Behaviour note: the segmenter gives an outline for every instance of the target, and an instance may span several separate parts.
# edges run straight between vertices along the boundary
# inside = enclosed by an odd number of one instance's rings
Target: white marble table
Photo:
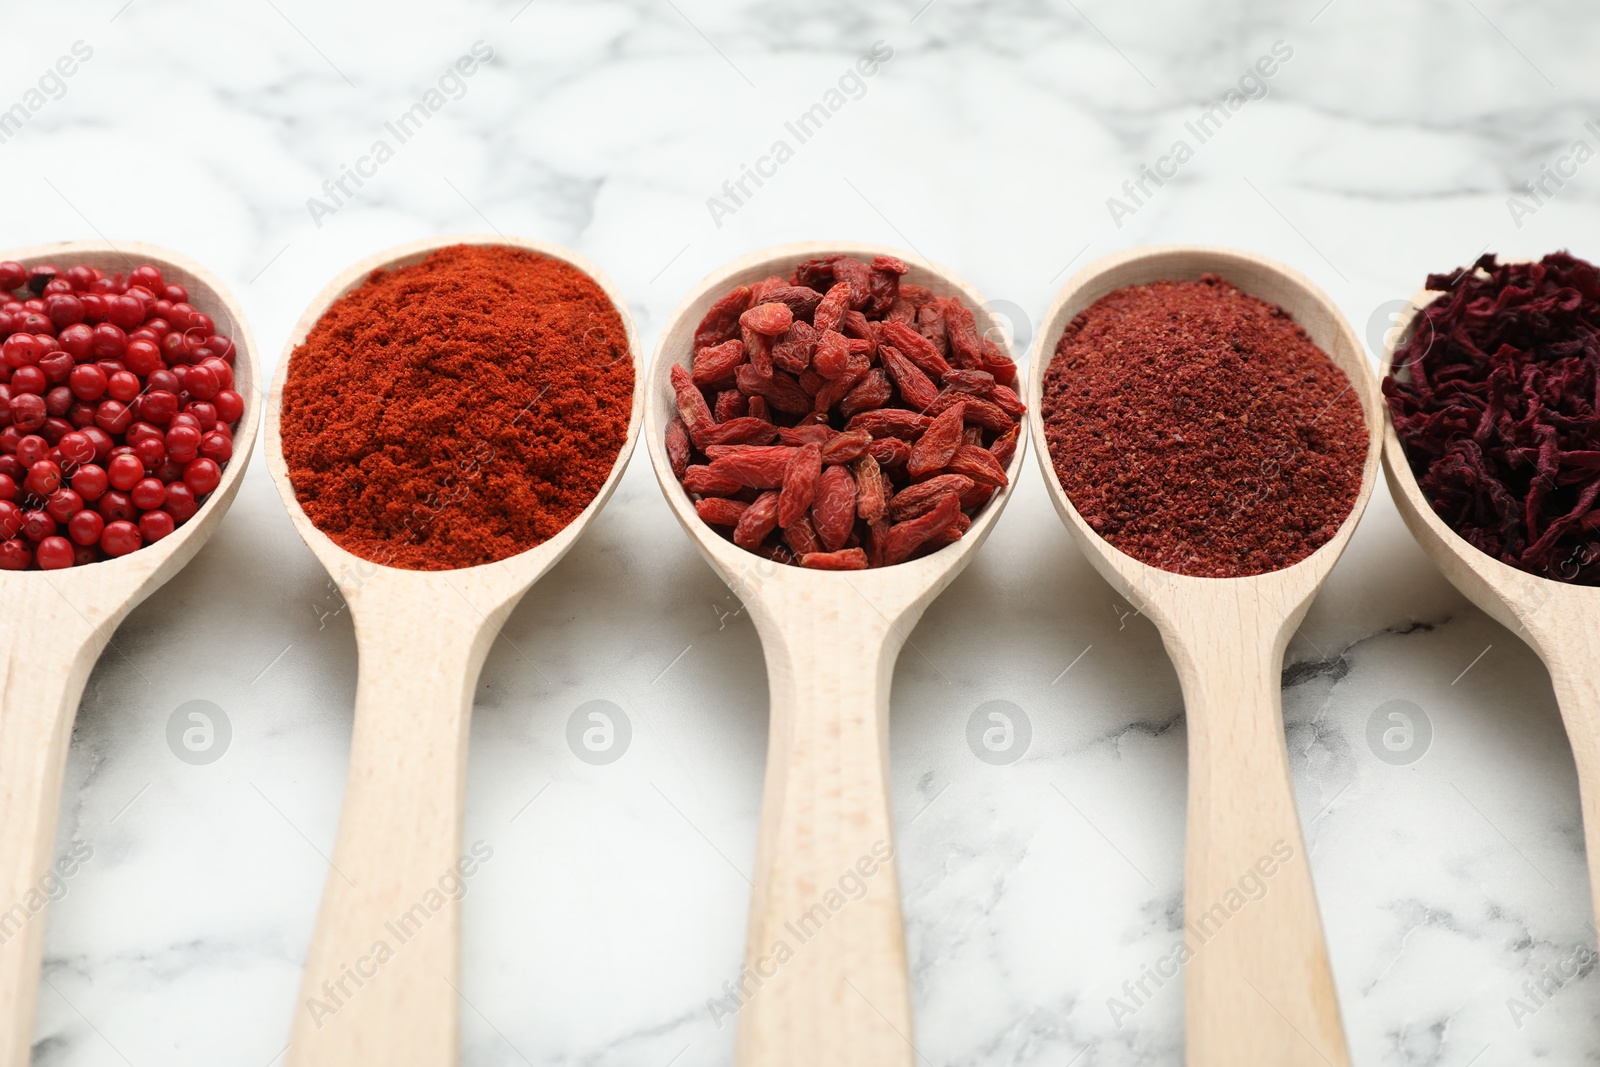
[[[1561,163],[1580,138],[1595,148],[1591,6],[1582,3],[1403,5],[1347,0],[1225,5],[910,1],[890,5],[660,2],[362,5],[98,0],[9,6],[0,17],[0,111],[18,102],[0,147],[5,246],[98,235],[163,244],[203,261],[236,288],[270,361],[322,282],[361,255],[423,235],[496,229],[568,244],[600,263],[623,288],[647,346],[686,287],[722,260],[777,241],[835,236],[912,247],[1035,317],[1073,266],[1142,242],[1212,242],[1266,252],[1311,274],[1364,332],[1375,310],[1482,252],[1600,254],[1599,164]],[[593,531],[520,607],[485,667],[475,716],[467,836],[494,849],[465,900],[464,1063],[697,1067],[731,1062],[732,1032],[707,1007],[739,970],[765,738],[764,675],[754,630],[669,516],[641,451]],[[978,560],[929,611],[897,666],[893,707],[894,784],[922,1064],[1100,1066],[1181,1063],[1182,989],[1171,981],[1124,1018],[1109,1002],[1179,942],[1185,759],[1180,693],[1155,632],[1095,576],[1054,517],[1030,459],[1028,477]],[[257,463],[220,532],[189,569],[131,616],[92,676],[79,717],[63,804],[59,849],[93,849],[50,912],[35,1062],[52,1066],[272,1065],[282,1054],[338,813],[356,670],[351,628]],[[1292,764],[1353,1054],[1361,1066],[1574,1064],[1600,1058],[1599,1001],[1574,768],[1546,675],[1530,651],[1448,587],[1408,537],[1383,489],[1291,649],[1285,696]],[[591,699],[623,707],[634,733],[623,759],[594,767],[568,750],[567,718]],[[233,729],[228,751],[206,766],[175,759],[165,735],[173,710],[193,699],[216,703]],[[1027,753],[1009,766],[980,762],[964,738],[975,707],[1010,700],[1032,723]],[[1366,740],[1373,712],[1397,699],[1423,709],[1432,739],[1419,761],[1385,763]],[[789,130],[878,41],[893,52],[802,144]],[[402,144],[389,130],[479,40],[493,51]],[[1281,40],[1287,57],[1195,137],[1193,125]],[[1581,972],[1518,1019],[1509,1000],[1576,957]],[[1570,175],[1518,212],[1507,198],[1546,166]],[[71,78],[37,80],[82,41]],[[1173,176],[1132,200],[1143,165]],[[747,164],[771,175],[728,200]]]

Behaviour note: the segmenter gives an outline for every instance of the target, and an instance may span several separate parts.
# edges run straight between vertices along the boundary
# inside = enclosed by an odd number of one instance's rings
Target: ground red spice
[[[564,528],[598,493],[626,440],[635,376],[622,318],[598,283],[568,263],[506,246],[460,245],[438,250],[416,265],[379,273],[332,305],[292,355],[282,404],[283,451],[298,503],[315,525],[345,550],[383,565],[420,570],[450,569],[493,562],[533,548]]]
[[[1346,376],[1282,309],[1244,294],[1214,274],[1194,282],[1155,282],[1114,291],[1083,312],[1065,330],[1043,381],[1042,412],[1051,459],[1062,487],[1085,520],[1112,545],[1145,563],[1170,571],[1202,577],[1240,577],[1281,569],[1306,557],[1336,533],[1358,496],[1368,441],[1361,406]]]

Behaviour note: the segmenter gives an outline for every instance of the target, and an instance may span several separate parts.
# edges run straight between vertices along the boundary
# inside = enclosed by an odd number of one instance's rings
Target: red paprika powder
[[[330,306],[291,357],[281,408],[283,452],[297,501],[314,524],[342,548],[376,563],[408,569],[441,570],[490,563],[531,549],[563,529],[599,493],[626,439],[632,405],[635,373],[622,317],[596,281],[569,263],[506,245],[458,245],[438,250],[417,264],[375,274]]]
[[[1041,408],[1052,461],[1060,484],[1086,522],[1112,545],[1142,562],[1174,572],[1203,577],[1242,577],[1287,567],[1309,555],[1335,534],[1358,497],[1368,442],[1361,406],[1346,376],[1282,309],[1243,293],[1221,278],[1207,274],[1196,281],[1158,282],[1117,290],[1095,303],[1066,327],[1044,379]]]

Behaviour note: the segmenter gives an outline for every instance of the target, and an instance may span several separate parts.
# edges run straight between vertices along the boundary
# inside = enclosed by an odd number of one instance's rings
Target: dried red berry
[[[785,332],[793,320],[793,313],[787,305],[782,303],[765,303],[751,308],[744,312],[739,318],[740,326],[766,336],[775,337]]]
[[[865,553],[860,547],[832,552],[814,552],[802,554],[800,558],[800,566],[808,568],[826,570],[852,570],[867,569],[868,561]]]
[[[843,547],[848,539],[856,516],[855,506],[856,486],[848,470],[842,466],[829,466],[821,475],[812,509],[812,521],[819,538],[828,551],[836,551]]]
[[[808,443],[794,450],[785,468],[779,504],[778,526],[787,528],[806,515],[815,499],[822,471],[822,450],[818,444]]]

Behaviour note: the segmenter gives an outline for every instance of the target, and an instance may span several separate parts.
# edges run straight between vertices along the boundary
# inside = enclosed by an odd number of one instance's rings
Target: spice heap
[[[674,365],[671,375],[678,410],[665,435],[672,470],[693,497],[698,515],[742,547],[777,561],[818,569],[849,570],[896,564],[953,543],[969,528],[972,518],[1007,481],[1024,407],[1014,389],[1017,371],[1008,355],[978,332],[973,312],[957,297],[937,297],[929,288],[900,281],[908,267],[898,259],[881,255],[869,262],[837,254],[801,262],[789,277],[774,276],[733,290],[716,301],[695,332],[692,368]]]
[[[232,429],[246,408],[233,379],[234,343],[216,332],[212,318],[191,306],[184,286],[166,283],[159,268],[145,264],[113,277],[89,266],[22,265],[8,260],[0,266],[0,570],[59,569],[121,556],[168,535],[189,519],[220,482],[222,469],[233,453]]]
[[[383,565],[416,570],[452,569],[490,563],[531,549],[559,532],[596,497],[627,439],[635,377],[626,329],[616,308],[595,280],[569,263],[505,245],[458,245],[437,250],[417,264],[377,273],[331,305],[291,356],[280,419],[283,451],[298,504],[317,527],[347,551]]]
[[[1358,497],[1368,441],[1361,407],[1345,375],[1282,309],[1247,295],[1214,274],[1195,281],[1150,283],[1111,292],[1074,319],[1064,331],[1044,379],[1041,405],[1049,449],[1059,482],[1081,516],[1103,539],[1141,562],[1177,573],[1205,577],[1242,577],[1284,568],[1307,557],[1336,533]]]
[[[1393,421],[1419,485],[1437,514],[1474,547],[1512,566],[1551,580],[1600,586],[1600,284],[1600,269],[1567,253],[1555,253],[1535,263],[1498,264],[1493,254],[1482,256],[1470,269],[1427,277],[1427,288],[1444,293],[1419,313],[1412,337],[1395,352],[1395,374],[1383,383]]]

